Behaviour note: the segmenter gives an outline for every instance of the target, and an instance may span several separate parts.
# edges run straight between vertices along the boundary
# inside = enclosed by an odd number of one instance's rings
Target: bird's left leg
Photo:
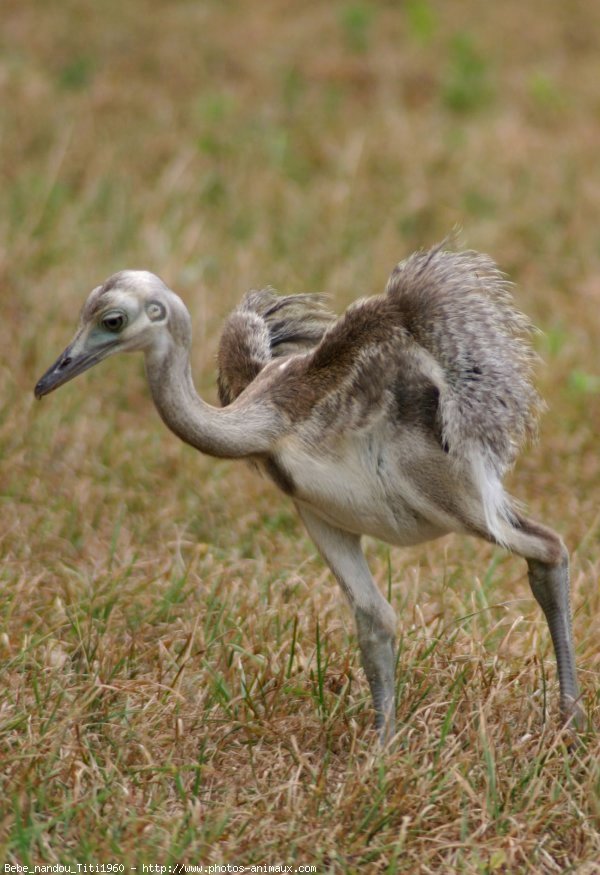
[[[381,743],[386,744],[395,733],[395,634],[396,618],[392,607],[381,594],[372,577],[362,551],[359,536],[334,527],[306,508],[297,508],[309,534],[346,595],[354,613],[362,662],[370,687],[376,714],[376,725]]]

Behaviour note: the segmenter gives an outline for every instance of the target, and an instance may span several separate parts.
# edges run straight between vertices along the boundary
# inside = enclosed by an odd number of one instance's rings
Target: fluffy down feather
[[[527,339],[533,328],[528,319],[513,306],[509,283],[488,256],[471,251],[457,252],[444,250],[442,244],[430,250],[416,253],[397,265],[388,282],[386,292],[398,307],[403,323],[414,339],[434,357],[444,372],[447,387],[439,399],[443,436],[451,454],[464,459],[471,457],[475,446],[481,450],[485,464],[500,478],[511,465],[525,440],[535,435],[538,414],[543,405],[531,381],[536,356]]]
[[[337,318],[325,306],[323,296],[310,294],[279,296],[270,288],[254,290],[247,293],[240,304],[225,323],[218,352],[218,387],[220,403],[224,406],[232,402],[271,359],[309,351],[318,344],[328,328]]]

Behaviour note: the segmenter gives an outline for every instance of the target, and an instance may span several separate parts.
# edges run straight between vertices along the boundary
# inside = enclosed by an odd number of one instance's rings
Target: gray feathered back
[[[225,324],[218,351],[218,387],[220,403],[225,406],[235,399],[257,375],[271,359],[309,351],[319,343],[327,329],[337,317],[325,307],[323,296],[310,294],[279,296],[270,288],[249,291]]]
[[[443,436],[450,453],[465,459],[474,445],[479,445],[497,475],[502,475],[512,464],[522,443],[535,434],[537,417],[542,403],[531,381],[536,356],[527,339],[533,328],[528,319],[513,306],[509,283],[488,256],[471,251],[457,252],[445,250],[442,244],[430,250],[416,253],[397,265],[388,282],[386,292],[398,307],[403,323],[413,338],[435,358],[444,373],[446,388],[439,397]]]

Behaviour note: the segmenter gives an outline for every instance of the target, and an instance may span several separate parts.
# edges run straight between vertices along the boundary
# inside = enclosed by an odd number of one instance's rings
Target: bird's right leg
[[[359,536],[334,527],[306,508],[297,508],[309,534],[325,561],[332,571],[349,601],[354,613],[362,662],[369,684],[376,714],[376,725],[381,743],[385,745],[395,733],[395,650],[394,646],[396,618],[393,609],[381,594],[372,577],[361,548]]]

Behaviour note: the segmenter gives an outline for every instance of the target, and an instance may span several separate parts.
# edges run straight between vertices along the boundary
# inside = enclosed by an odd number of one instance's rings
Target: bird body
[[[144,351],[150,391],[163,421],[183,440],[214,457],[245,458],[263,471],[294,503],[312,539],[337,578],[354,611],[363,663],[372,691],[381,739],[386,741],[394,730],[394,612],[372,581],[359,541],[366,534],[403,547],[457,532],[475,535],[505,546],[527,558],[531,588],[547,617],[558,661],[563,717],[579,719],[569,600],[568,554],[556,533],[524,517],[501,483],[524,441],[533,434],[541,403],[530,378],[535,357],[527,340],[531,323],[513,307],[507,283],[489,258],[473,252],[451,252],[440,246],[411,256],[394,269],[384,294],[357,301],[338,319],[317,295],[276,296],[270,289],[249,292],[225,323],[218,354],[220,410],[206,403],[196,394],[190,370],[191,320],[183,303],[157,276],[127,270],[113,276],[88,296],[74,340],[39,382],[35,393],[40,397],[115,351]]]

